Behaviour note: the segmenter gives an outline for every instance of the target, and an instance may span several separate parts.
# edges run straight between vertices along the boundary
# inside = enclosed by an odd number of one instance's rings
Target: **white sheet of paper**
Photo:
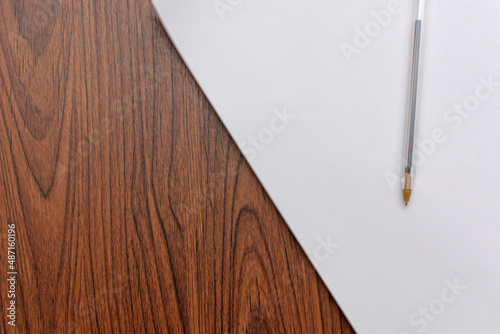
[[[359,334],[404,334],[423,333],[446,334],[500,334],[500,2],[496,0],[427,0],[424,37],[417,178],[410,208],[403,207],[400,177],[408,93],[413,26],[413,1],[365,0],[284,0],[262,1],[236,0],[155,0],[155,5],[171,38],[211,102],[337,301]]]

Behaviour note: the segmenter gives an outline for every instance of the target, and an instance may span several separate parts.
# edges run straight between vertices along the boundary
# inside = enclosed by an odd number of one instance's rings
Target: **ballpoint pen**
[[[416,134],[416,127],[418,103],[419,80],[422,39],[423,22],[425,6],[425,0],[416,0],[416,14],[414,30],[414,41],[412,58],[410,87],[407,124],[405,150],[405,159],[403,173],[403,194],[405,205],[407,206],[410,200],[415,177],[415,170],[414,161]]]

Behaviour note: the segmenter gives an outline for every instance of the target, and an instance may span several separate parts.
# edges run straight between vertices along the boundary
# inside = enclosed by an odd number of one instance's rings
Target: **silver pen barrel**
[[[415,176],[415,168],[414,164],[417,124],[420,69],[422,42],[423,19],[425,0],[417,0],[416,18],[414,28],[414,40],[412,58],[411,73],[408,112],[406,135],[405,154],[405,163],[403,171],[403,193],[405,205],[408,205],[413,187]]]

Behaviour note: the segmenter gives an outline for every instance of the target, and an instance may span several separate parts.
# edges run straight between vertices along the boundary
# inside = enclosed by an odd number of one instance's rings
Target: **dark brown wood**
[[[148,0],[112,1],[26,0],[0,0],[0,273],[1,333],[353,333],[349,325],[197,85],[163,30]],[[16,224],[16,328],[8,325],[8,269],[7,256],[9,224]]]

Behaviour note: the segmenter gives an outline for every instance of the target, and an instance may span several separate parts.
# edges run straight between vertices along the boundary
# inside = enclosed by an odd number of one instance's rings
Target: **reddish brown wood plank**
[[[18,0],[0,0],[0,281],[7,282],[7,225],[16,224],[16,328],[7,325],[8,284],[0,284],[0,332],[12,333],[353,333],[350,327],[199,88],[167,37],[147,0],[114,1]]]

